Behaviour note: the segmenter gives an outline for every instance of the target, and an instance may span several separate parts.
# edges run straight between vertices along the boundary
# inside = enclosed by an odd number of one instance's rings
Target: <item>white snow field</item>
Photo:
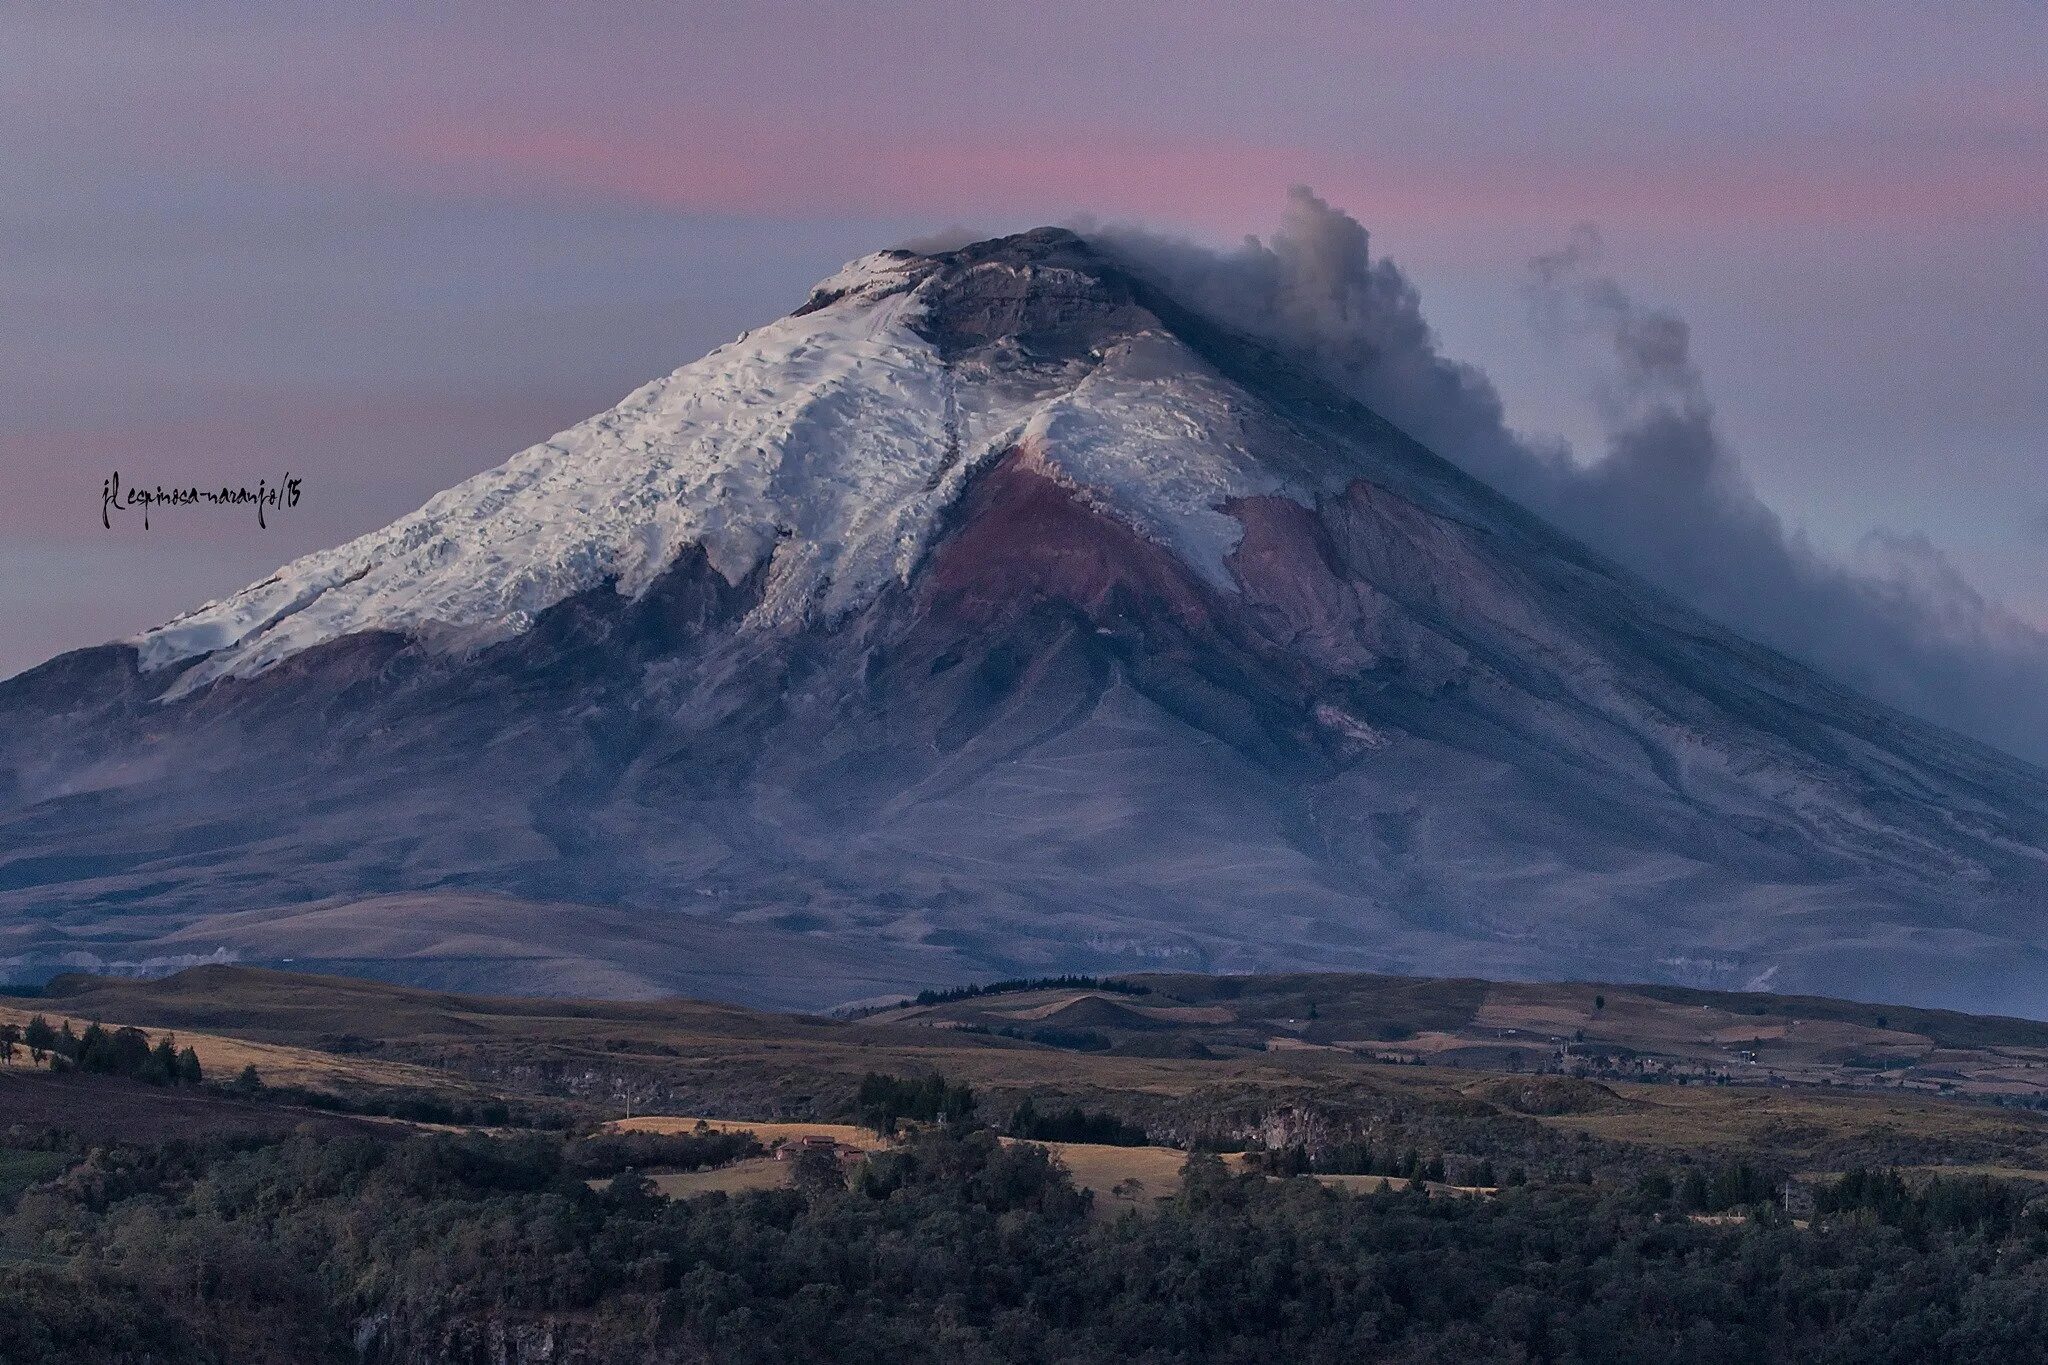
[[[1242,529],[1217,507],[1233,496],[1294,491],[1252,457],[1239,430],[1229,385],[1165,332],[1130,338],[1054,393],[1007,391],[984,371],[957,374],[914,329],[933,262],[888,251],[857,260],[813,289],[811,310],[774,321],[637,390],[614,407],[444,492],[390,526],[291,563],[264,580],[137,637],[145,670],[205,655],[165,696],[169,701],[228,675],[246,677],[327,640],[381,630],[468,648],[521,634],[550,605],[608,582],[626,597],[642,594],[685,549],[699,543],[725,579],[737,583],[772,555],[766,597],[752,619],[762,625],[843,616],[913,570],[945,509],[987,458],[1021,444],[1035,464],[1228,589],[1224,559]]]

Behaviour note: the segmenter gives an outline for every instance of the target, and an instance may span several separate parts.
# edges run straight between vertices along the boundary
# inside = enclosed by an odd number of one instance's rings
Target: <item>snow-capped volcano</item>
[[[917,327],[954,282],[932,258],[886,251],[855,262],[817,286],[805,307],[639,389],[615,407],[445,492],[389,527],[288,566],[273,577],[144,634],[136,641],[145,670],[203,657],[169,692],[176,697],[225,676],[245,677],[324,641],[377,629],[480,645],[525,631],[545,609],[600,584],[637,598],[692,545],[732,584],[767,566],[763,595],[747,620],[755,625],[838,619],[912,576],[943,515],[978,469],[1004,449],[1028,450],[1040,471],[1175,551],[1220,587],[1231,584],[1223,563],[1240,529],[1221,507],[1229,498],[1291,489],[1307,502],[1310,492],[1252,455],[1226,385],[1167,330],[1142,327],[1051,373],[1023,364],[954,365]],[[1038,268],[1031,289],[1086,297],[1088,280],[1051,264]],[[1005,275],[1011,267],[992,260],[975,269]]]
[[[126,642],[65,656],[0,686],[0,964],[29,977],[71,964],[172,962],[217,953],[487,988],[712,994],[809,1006],[991,971],[1323,967],[1757,983],[2048,1013],[2048,776],[1864,700],[1658,595],[1283,360],[1192,312],[1064,231],[1044,230],[949,252],[867,256],[819,285],[806,304],[379,530]]]

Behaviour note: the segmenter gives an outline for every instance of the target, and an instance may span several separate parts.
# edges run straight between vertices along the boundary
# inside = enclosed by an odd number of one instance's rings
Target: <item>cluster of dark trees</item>
[[[94,1074],[124,1076],[155,1084],[199,1084],[203,1079],[200,1061],[192,1047],[179,1048],[174,1035],[165,1034],[152,1046],[145,1031],[131,1027],[108,1028],[90,1022],[82,1033],[74,1031],[69,1020],[55,1028],[39,1013],[24,1026],[0,1025],[0,1060],[11,1063],[18,1049],[25,1049],[36,1064],[49,1061],[54,1068]]]
[[[605,1131],[566,1146],[563,1164],[569,1171],[587,1178],[614,1176],[633,1170],[689,1171],[716,1167],[761,1154],[764,1150],[755,1136],[747,1132],[710,1130],[707,1125],[700,1132],[675,1134]]]
[[[1860,1167],[1848,1171],[1840,1180],[1820,1186],[1814,1193],[1814,1210],[1818,1216],[1853,1216],[1864,1213],[1924,1244],[1933,1239],[2028,1225],[2037,1220],[2048,1220],[2048,1204],[2041,1193],[2026,1186],[1982,1176],[1939,1176],[1931,1180],[1910,1184],[1895,1171]]]
[[[1783,1178],[1746,1162],[1739,1161],[1709,1168],[1690,1166],[1675,1174],[1664,1169],[1648,1172],[1638,1184],[1645,1198],[1657,1202],[1668,1202],[1684,1212],[1717,1213],[1746,1207],[1768,1205],[1778,1198],[1784,1184]]]
[[[1313,1182],[1234,1174],[1212,1155],[1190,1157],[1181,1193],[1154,1212],[1100,1220],[1045,1149],[952,1123],[871,1157],[845,1182],[670,1202],[631,1178],[595,1191],[574,1137],[423,1135],[394,1140],[300,1135],[270,1143],[96,1150],[60,1180],[28,1189],[0,1225],[0,1357],[11,1363],[364,1362],[510,1358],[512,1344],[549,1341],[553,1359],[604,1362],[883,1360],[906,1362],[1405,1362],[1882,1362],[2048,1360],[2048,1226],[2026,1198],[1979,1180],[1913,1182],[1863,1171],[1822,1190],[1809,1227],[1758,1206],[1745,1222],[1703,1224],[1678,1209],[1684,1178],[1652,1183],[1528,1185],[1489,1199],[1333,1192]]]
[[[854,1101],[853,1116],[857,1123],[885,1137],[893,1135],[904,1121],[945,1124],[964,1121],[974,1114],[977,1102],[970,1086],[950,1083],[935,1073],[914,1080],[872,1072],[865,1074]]]
[[[1527,1183],[1527,1174],[1519,1165],[1499,1172],[1490,1157],[1468,1162],[1453,1170],[1441,1154],[1425,1156],[1415,1148],[1377,1147],[1368,1142],[1348,1141],[1310,1150],[1301,1143],[1250,1152],[1248,1160],[1252,1168],[1271,1175],[1339,1174],[1372,1175],[1481,1187],[1518,1186]]]
[[[948,1003],[989,995],[1041,989],[1092,989],[1128,995],[1142,995],[1151,993],[1149,987],[1116,978],[1102,978],[1085,975],[1062,975],[1050,977],[1027,979],[1011,979],[978,985],[969,985],[945,989],[928,989],[915,996],[913,1003],[921,1006]]]
[[[1149,1136],[1142,1126],[1128,1123],[1112,1114],[1087,1111],[1075,1105],[1062,1110],[1041,1111],[1028,1096],[1014,1112],[1006,1128],[1010,1136],[1026,1140],[1129,1146],[1147,1146]]]

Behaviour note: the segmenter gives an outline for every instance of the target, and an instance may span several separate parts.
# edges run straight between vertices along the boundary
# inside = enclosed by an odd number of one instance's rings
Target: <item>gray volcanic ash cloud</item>
[[[1422,442],[1596,548],[1737,631],[1822,669],[1870,695],[2036,761],[2048,761],[2048,636],[1978,589],[1926,537],[1885,530],[1870,532],[1847,560],[1823,553],[1761,501],[1721,436],[1684,321],[1667,310],[1643,306],[1600,268],[1600,239],[1582,228],[1562,250],[1533,260],[1528,292],[1535,327],[1561,344],[1592,345],[1601,358],[1597,392],[1606,448],[1584,460],[1562,442],[1530,438],[1510,428],[1499,394],[1482,370],[1442,355],[1414,286],[1394,262],[1371,255],[1369,233],[1356,219],[1297,187],[1276,232],[1224,252],[1121,227],[1090,235],[1184,302],[1280,348],[1377,410]]]

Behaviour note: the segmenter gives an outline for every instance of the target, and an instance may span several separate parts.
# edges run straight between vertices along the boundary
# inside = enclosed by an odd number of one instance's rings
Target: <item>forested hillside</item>
[[[1910,1184],[1861,1171],[1819,1187],[1812,1217],[1791,1221],[1768,1196],[1704,1219],[1700,1208],[1771,1190],[1674,1171],[1626,1184],[1533,1184],[1487,1198],[1341,1194],[1306,1180],[1230,1174],[1215,1157],[1193,1155],[1181,1193],[1153,1214],[1099,1219],[1043,1148],[955,1127],[785,1189],[669,1202],[624,1166],[651,1153],[556,1136],[312,1137],[55,1153],[35,1172],[70,1171],[24,1192],[0,1224],[0,1358],[16,1365],[98,1362],[764,1362],[815,1360],[1088,1362],[1881,1361],[2048,1359],[2048,1227],[2021,1187],[1965,1177]],[[725,1159],[731,1138],[673,1139],[661,1160]],[[726,1145],[691,1157],[694,1140]]]

